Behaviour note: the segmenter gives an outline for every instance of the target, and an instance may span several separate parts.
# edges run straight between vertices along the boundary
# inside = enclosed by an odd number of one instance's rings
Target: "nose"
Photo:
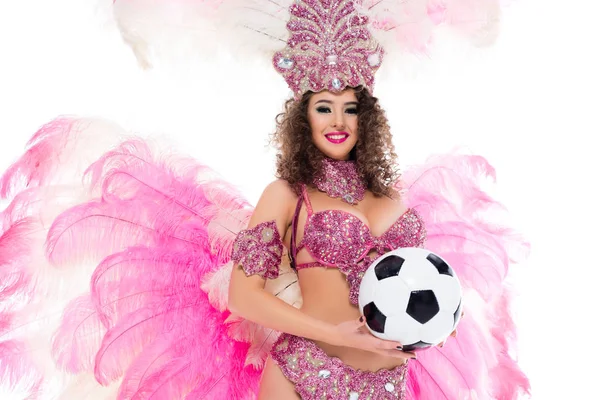
[[[332,119],[332,127],[338,130],[340,130],[344,128],[345,126],[343,117],[343,113],[335,113]]]

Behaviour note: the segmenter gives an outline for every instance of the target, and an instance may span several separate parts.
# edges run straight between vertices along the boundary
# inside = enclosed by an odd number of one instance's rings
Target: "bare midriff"
[[[332,324],[337,324],[351,320],[358,320],[361,314],[357,306],[352,305],[349,301],[349,288],[343,273],[334,268],[313,267],[298,271],[299,284],[302,294],[303,302],[301,310],[311,316]],[[383,356],[373,352],[347,347],[335,346],[326,342],[314,342],[330,356],[339,358],[346,364],[356,369],[374,371],[384,368],[389,369],[404,363],[401,359]]]

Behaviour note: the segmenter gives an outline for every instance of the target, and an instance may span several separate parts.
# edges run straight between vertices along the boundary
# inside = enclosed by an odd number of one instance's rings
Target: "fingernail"
[[[362,315],[359,319],[360,324],[361,323],[364,322],[364,318]]]
[[[403,348],[404,347],[400,346],[395,347],[399,350],[403,350]]]

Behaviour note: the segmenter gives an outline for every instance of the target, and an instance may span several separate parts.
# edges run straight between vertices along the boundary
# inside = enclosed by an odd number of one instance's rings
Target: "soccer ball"
[[[458,324],[462,310],[462,290],[459,280],[450,266],[438,255],[428,250],[420,248],[399,248],[385,254],[373,262],[363,276],[359,291],[359,307],[366,319],[366,324],[371,333],[377,337],[402,343],[404,351],[421,350],[441,343],[452,333]]]

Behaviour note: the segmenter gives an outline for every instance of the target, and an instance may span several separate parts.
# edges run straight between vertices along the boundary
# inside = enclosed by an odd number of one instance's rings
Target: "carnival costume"
[[[516,364],[513,352],[515,329],[510,312],[511,294],[505,282],[510,266],[527,255],[528,245],[514,230],[490,217],[503,208],[480,188],[480,179],[495,175],[485,158],[469,155],[440,155],[405,171],[396,186],[408,208],[382,236],[374,237],[364,223],[339,209],[313,212],[306,187],[302,187],[291,231],[296,234],[298,213],[304,205],[308,215],[301,243],[292,240],[288,256],[273,221],[246,229],[253,208],[234,188],[196,160],[165,153],[148,141],[126,136],[119,128],[102,121],[60,117],[41,128],[29,142],[27,151],[0,179],[0,194],[11,202],[1,215],[0,258],[0,375],[26,389],[31,398],[83,399],[88,398],[152,399],[250,399],[256,397],[262,368],[269,352],[304,399],[514,399],[529,388],[528,380]],[[302,300],[294,270],[318,265],[341,270],[348,280],[351,304],[356,304],[361,274],[374,259],[366,254],[422,245],[442,256],[453,266],[465,290],[464,315],[458,336],[441,348],[435,347],[419,354],[419,358],[392,370],[358,371],[329,356],[310,340],[275,332],[233,315],[227,309],[228,284],[232,266],[240,264],[248,275],[259,274],[267,279],[265,289],[296,307]],[[276,51],[272,61],[298,99],[305,91],[336,90],[362,85],[372,92],[375,74],[387,53],[371,33],[406,35],[407,31],[392,29],[397,20],[425,12],[428,28],[497,7],[493,1],[442,1],[416,2],[409,7],[390,1],[310,0],[248,3],[281,19],[282,11],[289,11],[287,47]],[[365,192],[355,163],[326,160],[313,186],[348,203],[358,203]],[[144,65],[147,46],[134,37],[121,14],[121,29]],[[235,9],[233,2],[200,2],[205,16],[220,8]],[[307,248],[317,263],[296,265],[295,257],[300,248]],[[141,1],[116,1],[115,7],[131,7]],[[412,40],[416,49],[427,42]],[[109,143],[108,151],[97,142]]]

